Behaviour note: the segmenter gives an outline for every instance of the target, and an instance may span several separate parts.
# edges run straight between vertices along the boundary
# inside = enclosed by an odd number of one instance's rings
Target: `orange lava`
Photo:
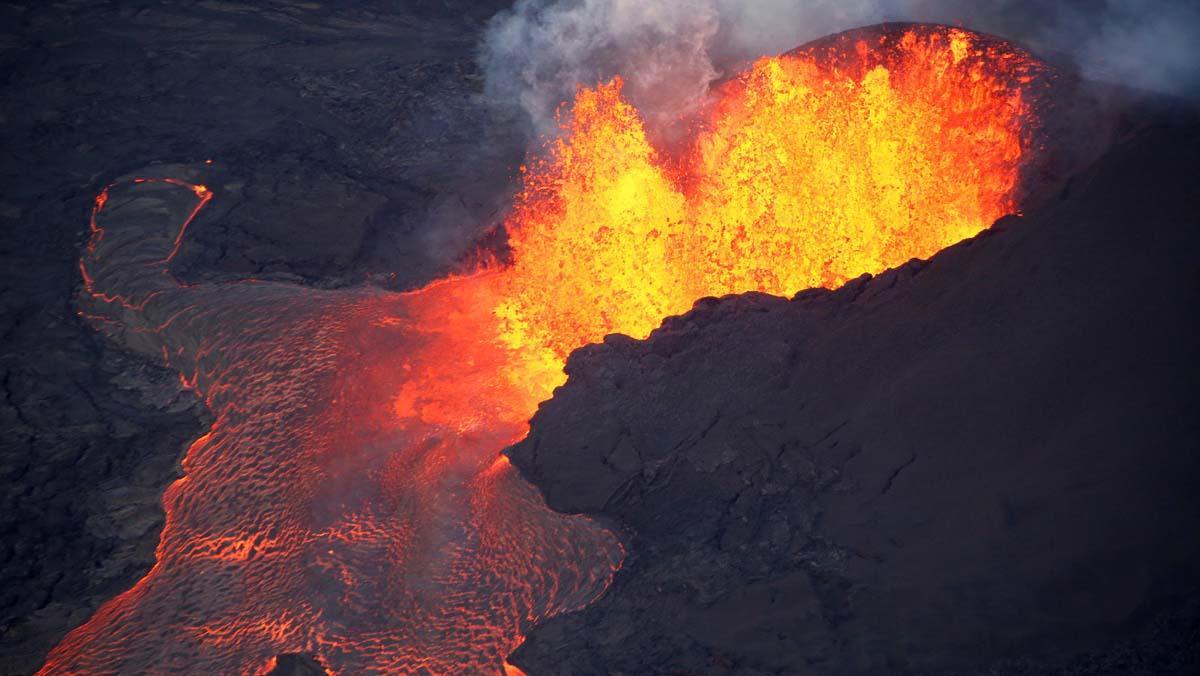
[[[98,328],[148,354],[158,354],[202,395],[218,421],[185,454],[184,475],[164,495],[167,518],[154,567],[137,585],[109,602],[54,649],[42,673],[164,672],[263,673],[280,653],[311,653],[335,673],[521,673],[503,660],[534,621],[583,606],[603,590],[623,553],[614,535],[586,519],[553,513],[498,452],[524,435],[529,417],[564,379],[563,362],[572,350],[615,331],[641,337],[700,297],[750,291],[789,294],[931,255],[1014,210],[1030,119],[1024,88],[1038,66],[1016,49],[948,27],[923,27],[841,42],[832,49],[767,58],[717,90],[691,144],[671,157],[651,145],[636,110],[621,99],[621,80],[580,90],[563,137],[529,169],[507,226],[513,262],[402,294],[370,289],[326,291],[269,283],[181,286],[162,269],[176,254],[185,226],[213,193],[178,181],[134,183],[97,199],[91,238],[82,261],[86,315]],[[97,220],[183,184],[196,204],[177,231],[147,239],[140,232],[106,231]],[[133,251],[141,264],[118,260]]]
[[[752,291],[789,295],[814,286],[835,287],[862,273],[876,273],[970,237],[1016,209],[1015,194],[1027,145],[1029,108],[1022,88],[1038,69],[1033,59],[1009,46],[980,45],[964,30],[930,27],[850,41],[848,37],[831,53],[799,53],[760,59],[744,74],[718,88],[694,143],[679,158],[669,159],[650,145],[636,110],[621,99],[621,79],[579,92],[565,136],[552,146],[548,159],[530,168],[508,227],[514,260],[506,299],[498,309],[507,344],[537,353],[538,377],[557,378],[562,360],[575,348],[616,332],[643,339],[664,317],[686,311],[697,298]]]

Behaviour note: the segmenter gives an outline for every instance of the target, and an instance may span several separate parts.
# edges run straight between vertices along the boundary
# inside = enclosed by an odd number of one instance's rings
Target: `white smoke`
[[[1088,26],[1087,38],[1074,53],[1086,75],[1098,79],[1126,83],[1148,89],[1195,97],[1200,94],[1200,3],[1187,1],[1169,2],[1147,2],[1143,0],[1108,0],[1106,10],[1099,21],[1087,15],[1074,15],[1074,21]]]
[[[494,18],[484,46],[488,91],[500,99],[516,100],[528,114],[539,134],[552,131],[557,105],[570,99],[577,84],[593,85],[620,73],[626,80],[626,93],[649,118],[688,110],[716,75],[707,51],[720,23],[714,0],[674,0],[660,3],[637,0],[519,0],[513,9]]]
[[[539,135],[553,132],[556,107],[572,98],[577,84],[591,85],[620,73],[626,80],[626,94],[653,127],[678,118],[702,99],[710,82],[760,55],[778,53],[821,36],[864,25],[893,20],[949,23],[999,35],[1033,47],[1065,54],[1075,60],[1085,76],[1194,97],[1200,88],[1200,5],[1186,0],[810,0],[518,0],[513,8],[494,17],[482,49],[488,90],[495,99],[519,103]]]

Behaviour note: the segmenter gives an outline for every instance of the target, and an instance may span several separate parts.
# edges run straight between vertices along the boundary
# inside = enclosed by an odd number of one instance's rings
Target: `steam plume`
[[[539,135],[553,131],[556,106],[572,97],[576,84],[591,84],[619,73],[626,78],[626,94],[645,116],[652,128],[689,111],[704,94],[709,83],[749,59],[786,50],[824,35],[880,21],[897,20],[950,23],[1008,38],[1037,49],[1061,53],[1076,61],[1084,76],[1188,96],[1200,96],[1200,8],[1185,0],[976,0],[734,0],[517,0],[514,7],[493,19],[483,50],[489,93],[501,100],[519,102]]]

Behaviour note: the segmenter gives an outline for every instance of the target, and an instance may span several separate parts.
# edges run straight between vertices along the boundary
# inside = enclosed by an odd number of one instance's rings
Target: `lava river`
[[[789,294],[929,256],[1015,210],[1034,125],[1029,98],[1043,68],[1008,43],[942,26],[887,26],[839,35],[786,55],[762,59],[714,89],[711,103],[694,119],[692,140],[669,153],[655,148],[616,80],[579,91],[561,137],[524,170],[524,184],[507,222],[511,259],[404,294],[372,288],[320,290],[269,281],[181,285],[168,271],[189,222],[212,197],[199,168],[119,180],[96,199],[90,240],[82,257],[82,316],[113,340],[168,363],[209,405],[216,423],[185,452],[182,475],[163,496],[167,517],[152,571],[68,635],[50,655],[42,673],[262,673],[283,653],[313,653],[333,673],[504,673],[506,657],[538,619],[582,607],[602,593],[624,556],[617,536],[589,519],[552,512],[500,452],[525,434],[533,411],[564,381],[563,362],[572,350],[616,331],[643,338],[667,316],[685,311],[700,297],[750,291]]]

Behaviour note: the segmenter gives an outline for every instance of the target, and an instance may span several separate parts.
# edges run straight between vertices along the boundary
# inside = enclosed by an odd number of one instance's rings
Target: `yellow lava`
[[[924,258],[987,227],[999,217],[1013,211],[1030,112],[1022,91],[1032,76],[1033,60],[1008,46],[980,45],[969,32],[938,27],[846,46],[840,52],[792,54],[758,60],[746,73],[718,88],[693,145],[676,160],[668,160],[650,144],[637,111],[621,97],[621,79],[579,90],[564,136],[550,147],[547,157],[524,171],[525,186],[506,225],[514,258],[495,315],[501,319],[501,340],[524,356],[515,375],[546,394],[562,381],[561,364],[571,350],[615,332],[643,338],[667,316],[687,311],[697,298],[752,291],[788,295],[813,286],[835,287],[862,273],[875,273],[917,257]]]

